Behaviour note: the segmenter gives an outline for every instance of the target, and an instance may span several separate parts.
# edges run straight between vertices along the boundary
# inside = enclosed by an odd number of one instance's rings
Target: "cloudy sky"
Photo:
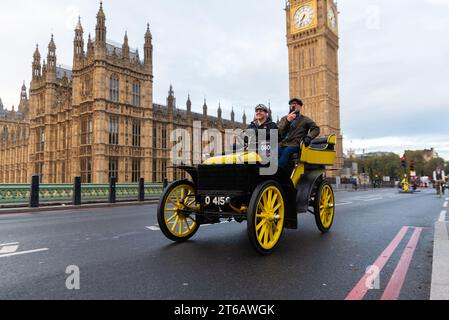
[[[380,151],[392,151],[400,153],[405,149],[434,148],[449,161],[449,0],[338,0],[340,15],[340,74],[342,131],[345,137],[345,149],[354,148],[359,152]],[[130,45],[143,53],[143,38],[146,28],[146,22],[150,23],[154,44],[155,103],[164,103],[170,83],[173,83],[179,107],[184,107],[187,94],[191,94],[195,110],[201,113],[203,100],[207,97],[210,113],[215,113],[219,101],[227,118],[233,105],[239,118],[245,109],[249,117],[256,103],[271,103],[275,116],[283,116],[288,98],[288,64],[285,37],[285,0],[127,0],[104,0],[104,9],[107,17],[108,39],[121,43],[126,29],[129,36]],[[70,66],[72,61],[74,27],[80,14],[85,33],[94,32],[99,3],[91,0],[1,0],[0,5],[0,97],[8,108],[18,103],[21,81],[30,82],[32,55],[37,42],[40,46],[41,55],[46,56],[50,34],[54,33],[59,64]]]

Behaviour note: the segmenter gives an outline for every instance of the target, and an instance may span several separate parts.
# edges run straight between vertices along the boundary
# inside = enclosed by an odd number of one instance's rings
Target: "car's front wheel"
[[[164,235],[169,239],[176,242],[181,242],[186,241],[192,237],[197,232],[199,228],[194,211],[197,207],[196,200],[196,191],[194,186],[189,180],[173,182],[165,191],[159,203],[157,215],[159,226]]]
[[[258,186],[253,193],[248,210],[248,218],[247,223],[249,240],[258,253],[265,255],[271,253],[278,243],[284,230],[285,212],[285,198],[283,189],[276,181],[266,181]]]

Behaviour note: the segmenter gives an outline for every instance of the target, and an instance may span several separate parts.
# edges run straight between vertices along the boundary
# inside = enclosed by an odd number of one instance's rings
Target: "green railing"
[[[69,184],[41,184],[39,187],[39,203],[60,202],[68,202],[72,201],[73,193],[73,185]],[[26,184],[0,184],[0,205],[17,204],[25,204],[29,203],[30,197],[30,185]],[[81,196],[82,202],[104,201],[107,202],[109,197],[109,184],[81,184]],[[116,198],[118,201],[131,200],[129,201],[138,200],[139,188],[139,184],[116,184]],[[145,199],[149,199],[159,197],[163,191],[163,184],[145,184]]]

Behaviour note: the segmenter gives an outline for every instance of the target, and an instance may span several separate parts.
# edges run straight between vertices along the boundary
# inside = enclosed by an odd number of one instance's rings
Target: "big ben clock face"
[[[331,6],[329,6],[328,11],[328,24],[329,28],[335,32],[337,32],[337,15],[335,9]]]
[[[300,32],[314,27],[317,25],[317,8],[316,1],[311,1],[300,5],[295,8],[292,8],[291,15],[291,32],[294,33]]]
[[[305,28],[309,26],[310,26],[313,21],[315,14],[314,8],[310,5],[307,5],[300,7],[296,12],[294,16],[294,23],[296,28],[301,29]]]

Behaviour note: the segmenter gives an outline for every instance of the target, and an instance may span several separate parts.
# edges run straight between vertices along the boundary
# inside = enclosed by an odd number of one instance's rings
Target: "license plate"
[[[204,204],[208,206],[211,205],[219,206],[223,206],[229,203],[231,199],[230,197],[224,196],[205,196],[204,199]]]

